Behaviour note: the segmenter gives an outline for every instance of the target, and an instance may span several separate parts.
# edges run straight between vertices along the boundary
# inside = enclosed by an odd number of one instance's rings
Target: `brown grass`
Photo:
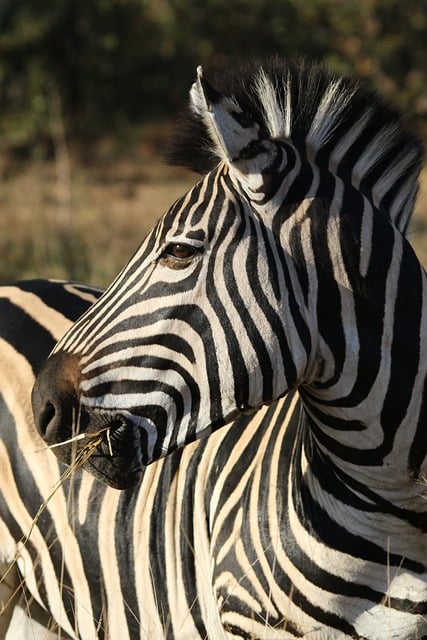
[[[71,278],[106,286],[129,259],[153,224],[177,197],[185,193],[198,177],[181,169],[165,166],[155,154],[143,151],[138,157],[109,159],[100,154],[92,165],[82,164],[75,160],[71,161],[71,221],[68,233],[62,237],[60,231],[60,204],[57,191],[57,178],[55,162],[33,163],[15,165],[8,163],[0,174],[0,282],[6,282],[18,279],[40,277]]]
[[[56,166],[54,162],[35,162],[23,164],[0,163],[0,282],[8,282],[18,279],[41,277],[71,278],[102,286],[107,285],[132,255],[153,224],[175,199],[186,192],[198,177],[183,170],[165,166],[147,144],[125,157],[116,153],[113,146],[106,143],[93,156],[90,164],[73,159],[70,164],[70,227],[67,233],[61,235],[60,222],[61,203],[58,191]],[[409,238],[424,265],[427,266],[427,169],[422,177],[420,194]]]

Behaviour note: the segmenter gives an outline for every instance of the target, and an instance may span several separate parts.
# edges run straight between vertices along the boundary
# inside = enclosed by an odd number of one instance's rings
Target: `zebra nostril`
[[[37,418],[37,423],[36,425],[39,432],[42,436],[45,436],[49,428],[49,426],[55,417],[56,413],[55,407],[52,403],[48,401],[45,405],[43,409],[38,413]]]

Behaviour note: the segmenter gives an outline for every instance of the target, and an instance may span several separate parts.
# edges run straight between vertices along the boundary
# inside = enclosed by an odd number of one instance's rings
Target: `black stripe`
[[[37,374],[43,363],[56,343],[51,333],[29,315],[10,301],[4,298],[0,298],[0,336],[13,347],[16,351],[24,356],[30,365],[35,375]]]
[[[35,294],[46,306],[53,308],[69,319],[74,322],[84,313],[91,304],[91,302],[81,297],[71,289],[75,289],[83,294],[89,294],[95,298],[99,298],[103,292],[102,290],[82,283],[68,282],[61,282],[38,279],[40,280],[19,281],[13,285],[24,291]]]

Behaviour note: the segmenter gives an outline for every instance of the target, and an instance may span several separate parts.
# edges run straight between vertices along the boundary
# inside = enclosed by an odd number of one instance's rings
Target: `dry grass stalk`
[[[88,434],[84,433],[76,435],[66,441],[45,447],[49,449],[83,440],[88,440],[87,444],[84,445],[80,451],[75,453],[72,463],[63,473],[53,487],[52,491],[39,507],[33,519],[30,527],[26,535],[22,537],[17,546],[21,549],[26,546],[41,516],[51,500],[61,486],[71,477],[75,470],[84,465],[91,456],[102,441],[107,437],[108,445],[110,454],[113,455],[110,436],[109,432],[111,427],[106,427],[94,433]],[[16,568],[20,551],[17,551],[14,559],[7,570],[0,579],[0,583],[7,583],[9,576]],[[16,597],[23,585],[22,580],[8,600],[0,610],[0,617]]]

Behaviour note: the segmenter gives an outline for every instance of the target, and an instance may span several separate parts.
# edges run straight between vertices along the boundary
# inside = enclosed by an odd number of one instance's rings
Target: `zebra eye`
[[[165,250],[164,257],[170,257],[174,258],[178,260],[186,260],[192,257],[196,254],[197,250],[195,247],[189,245],[177,243],[173,243],[168,245]]]
[[[164,265],[176,269],[183,268],[190,264],[195,255],[200,252],[200,249],[194,246],[181,243],[169,243],[164,250],[161,257],[161,260]]]

